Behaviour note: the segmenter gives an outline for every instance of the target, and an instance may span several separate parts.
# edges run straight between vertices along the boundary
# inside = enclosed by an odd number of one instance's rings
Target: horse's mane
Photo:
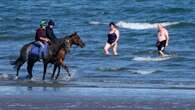
[[[63,48],[67,51],[65,52],[69,52],[69,48],[65,42],[65,40],[70,39],[70,38],[72,35],[68,36],[67,36],[60,38],[56,38],[55,44],[52,45],[55,45],[51,47],[55,49],[52,50],[56,50],[55,51],[54,55],[56,56],[61,48]]]

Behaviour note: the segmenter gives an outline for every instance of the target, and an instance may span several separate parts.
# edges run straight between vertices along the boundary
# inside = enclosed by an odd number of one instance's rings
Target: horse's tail
[[[14,61],[10,61],[10,64],[14,66],[13,67],[14,69],[18,68],[18,66],[22,64],[24,61],[22,57],[20,56]]]
[[[10,61],[10,64],[14,66],[15,70],[16,69],[25,62],[28,58],[28,50],[30,49],[28,49],[30,45],[30,43],[25,45],[24,45],[21,50],[20,52],[20,56],[14,61]]]

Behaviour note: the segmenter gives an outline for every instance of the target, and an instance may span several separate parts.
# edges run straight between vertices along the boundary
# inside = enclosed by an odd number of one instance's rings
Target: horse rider
[[[54,33],[53,29],[55,25],[55,24],[53,20],[49,20],[49,21],[46,28],[46,34],[47,38],[51,40],[51,42],[55,42],[57,38],[56,37]]]
[[[47,38],[46,33],[46,21],[41,21],[40,23],[40,27],[36,30],[35,43],[37,45],[40,47],[39,56],[41,56],[42,58],[43,54],[43,50],[44,50],[46,46],[44,45],[47,45],[50,41],[51,40]]]

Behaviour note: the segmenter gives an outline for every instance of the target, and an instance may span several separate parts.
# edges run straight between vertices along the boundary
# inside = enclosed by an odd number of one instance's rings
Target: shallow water
[[[72,87],[58,88],[36,87],[20,87],[4,86],[4,89],[0,89],[0,98],[1,96],[0,105],[0,109],[7,110],[22,110],[20,109],[29,110],[40,110],[44,109],[51,110],[56,109],[65,110],[63,109],[70,110],[78,110],[76,109],[83,110],[89,109],[98,110],[102,109],[111,110],[119,110],[117,109],[127,110],[131,109],[136,110],[157,110],[155,109],[162,110],[191,110],[195,107],[194,102],[194,98],[195,100],[194,94],[195,94],[193,90],[184,90],[154,89],[139,89],[125,88],[121,89],[115,88],[105,88],[81,87]]]
[[[135,86],[138,84],[142,87],[147,87],[149,84],[151,88],[156,86],[168,87],[174,85],[174,87],[184,87],[195,84],[194,79],[195,78],[194,71],[195,60],[194,37],[195,32],[194,30],[195,18],[194,14],[195,10],[194,6],[195,2],[191,0],[180,1],[176,0],[165,0],[161,1],[145,0],[136,0],[130,1],[122,0],[118,1],[104,0],[93,1],[85,0],[78,1],[68,0],[70,1],[57,0],[53,1],[45,0],[39,1],[13,0],[11,1],[1,1],[0,4],[0,60],[0,80],[5,82],[1,85],[21,85],[20,83],[13,81],[15,73],[15,71],[9,63],[9,61],[14,59],[18,56],[20,48],[26,43],[30,42],[34,39],[35,31],[38,26],[41,19],[53,19],[56,23],[55,32],[58,37],[71,34],[72,32],[76,31],[86,43],[86,48],[82,49],[81,48],[73,47],[70,54],[66,56],[65,63],[69,65],[73,78],[69,81],[76,84],[74,85],[90,86],[88,85],[95,86],[103,85],[107,87],[118,87],[123,83],[127,88],[131,88],[130,84]],[[106,33],[109,21],[114,21],[119,27],[121,34],[119,49],[119,56],[107,56],[103,55],[103,47],[107,39]],[[166,51],[170,55],[165,58],[159,58],[156,52],[155,41],[157,31],[155,28],[158,23],[162,23],[170,31],[170,43]],[[42,63],[37,63],[33,70],[35,82],[41,80],[42,72]],[[25,64],[20,72],[21,79],[24,80],[27,74],[26,70],[26,66]],[[67,83],[63,70],[59,82]],[[49,73],[53,70],[51,65],[49,68]],[[50,82],[49,78],[51,74],[48,74],[47,78]]]

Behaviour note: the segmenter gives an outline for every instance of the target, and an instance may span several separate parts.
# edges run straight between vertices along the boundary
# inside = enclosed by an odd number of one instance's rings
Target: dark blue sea
[[[81,48],[74,46],[71,48],[71,52],[67,55],[64,63],[68,65],[72,75],[71,79],[67,81],[67,74],[62,70],[60,75],[60,79],[56,83],[65,84],[63,87],[89,87],[123,89],[133,88],[160,89],[166,89],[170,90],[175,89],[180,89],[184,90],[189,89],[195,89],[195,26],[195,0],[65,0],[2,0],[0,3],[0,79],[1,85],[12,86],[25,86],[25,77],[27,73],[25,64],[20,71],[20,75],[22,82],[15,81],[14,77],[16,72],[10,64],[10,61],[16,59],[19,55],[19,51],[23,45],[34,40],[35,31],[39,26],[39,22],[42,20],[54,20],[56,24],[54,30],[57,37],[60,38],[69,35],[76,31],[86,44],[86,48]],[[103,53],[103,48],[107,40],[108,23],[112,21],[115,22],[119,28],[121,36],[120,37],[118,52],[119,56],[105,56]],[[168,57],[163,58],[159,57],[155,47],[157,30],[156,26],[160,23],[168,29],[170,37],[170,42],[166,50]],[[50,79],[53,67],[51,64],[48,68],[48,74],[45,82],[41,81],[43,70],[43,66],[41,62],[39,62],[34,66],[33,73],[34,77],[33,82],[29,85],[34,86],[39,82],[45,86],[45,83],[54,83]]]

